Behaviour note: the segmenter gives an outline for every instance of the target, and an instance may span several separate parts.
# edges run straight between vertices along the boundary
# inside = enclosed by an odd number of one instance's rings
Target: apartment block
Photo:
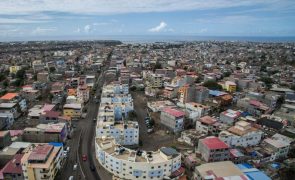
[[[229,160],[230,158],[229,146],[218,138],[219,137],[210,136],[212,137],[207,137],[203,139],[200,139],[199,141],[197,151],[201,154],[203,159],[207,162],[224,161]]]
[[[165,126],[174,132],[179,132],[183,130],[184,120],[185,113],[182,111],[174,109],[169,108],[165,108],[161,113],[160,120],[161,118],[161,124]]]

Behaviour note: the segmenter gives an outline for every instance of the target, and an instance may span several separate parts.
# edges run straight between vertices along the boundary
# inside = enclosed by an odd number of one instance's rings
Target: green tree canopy
[[[209,80],[205,82],[204,82],[203,86],[204,86],[211,90],[222,90],[222,86],[215,81],[213,80]]]

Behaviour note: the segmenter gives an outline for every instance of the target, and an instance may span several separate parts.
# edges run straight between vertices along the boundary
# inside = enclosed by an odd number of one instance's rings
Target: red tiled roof
[[[9,132],[7,131],[0,131],[0,137],[6,136],[5,135]]]
[[[44,107],[43,105],[42,109],[45,113],[45,111],[50,111],[56,106],[53,104],[44,104]]]
[[[210,149],[222,149],[229,148],[227,144],[222,141],[217,137],[208,137],[204,139],[201,139],[201,142]]]
[[[203,116],[205,117],[201,117],[200,120],[202,123],[209,124],[209,125],[213,124],[218,120],[215,119],[210,116]]]
[[[9,130],[10,134],[11,137],[16,136],[22,135],[23,134],[23,130]]]
[[[186,114],[182,111],[180,111],[175,109],[169,108],[165,108],[163,111],[173,116],[178,117],[184,116]]]
[[[23,156],[23,154],[15,154],[15,156],[6,164],[2,170],[2,173],[5,174],[7,173],[12,174],[21,174],[23,173],[21,163],[21,159]]]
[[[171,176],[173,177],[177,177],[183,175],[185,171],[186,170],[182,167],[179,168],[179,169],[173,172],[172,172]]]
[[[250,104],[258,107],[262,105],[262,103],[256,100],[250,100]]]
[[[19,95],[17,94],[19,93],[6,93],[5,95],[0,98],[0,99],[5,100],[10,100]]]
[[[32,152],[29,156],[28,160],[44,160],[48,155],[54,147],[53,146],[48,144],[43,144],[45,145],[39,145],[34,148]]]
[[[45,111],[45,112],[44,116],[49,117],[53,117],[58,118],[59,117],[61,113],[56,111]]]

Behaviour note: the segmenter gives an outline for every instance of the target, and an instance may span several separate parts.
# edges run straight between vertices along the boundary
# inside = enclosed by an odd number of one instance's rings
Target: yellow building
[[[63,115],[68,117],[75,118],[80,118],[82,114],[82,105],[80,104],[65,104],[63,110]]]
[[[61,167],[62,157],[62,147],[56,147],[52,145],[46,144],[36,144],[38,145],[33,144],[33,145],[25,150],[26,151],[24,155],[21,160],[22,170],[23,170],[24,178],[26,180],[39,180],[43,179],[50,180],[54,180],[56,175],[58,171]]]
[[[235,85],[237,84],[231,81],[226,81],[225,84],[225,90],[232,93],[232,92],[236,92],[237,85]]]
[[[21,66],[10,66],[9,69],[10,73],[14,73],[14,74],[21,69]]]

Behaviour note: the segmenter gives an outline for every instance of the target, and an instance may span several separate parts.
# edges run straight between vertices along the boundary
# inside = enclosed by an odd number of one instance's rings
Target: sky
[[[54,37],[88,37],[111,36],[177,36],[270,36],[274,37],[291,36],[295,36],[295,0],[0,0],[0,40],[21,39],[38,39]]]

